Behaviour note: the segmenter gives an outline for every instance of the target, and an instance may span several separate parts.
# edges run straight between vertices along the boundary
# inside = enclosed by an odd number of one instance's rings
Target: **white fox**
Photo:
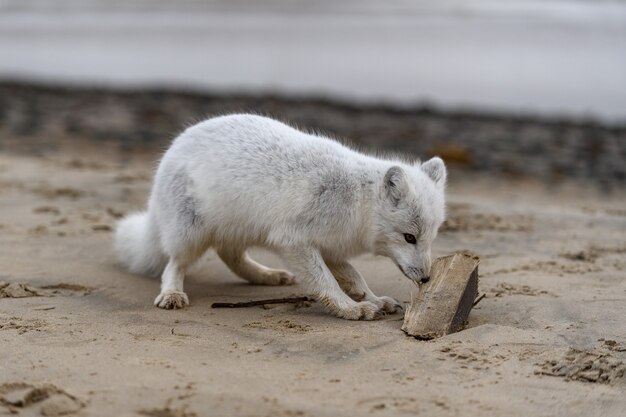
[[[305,133],[272,119],[248,114],[240,114],[212,118],[189,128],[176,139],[160,161],[146,212],[132,214],[121,220],[116,228],[115,247],[119,259],[131,272],[145,274],[162,274],[161,292],[153,302],[157,307],[169,309],[182,308],[190,302],[182,289],[186,270],[209,248],[215,248],[220,258],[238,276],[254,284],[285,285],[294,283],[294,276],[307,292],[336,316],[354,320],[371,320],[400,309],[399,302],[389,297],[378,297],[368,287],[362,276],[348,262],[349,258],[367,252],[387,256],[393,260],[405,276],[418,283],[427,281],[431,263],[430,247],[445,216],[444,190],[447,173],[443,161],[436,157],[424,163],[410,163],[393,159],[381,159],[359,153],[327,138]],[[260,246],[277,252],[291,271],[271,269],[252,260],[246,253],[246,248]]]

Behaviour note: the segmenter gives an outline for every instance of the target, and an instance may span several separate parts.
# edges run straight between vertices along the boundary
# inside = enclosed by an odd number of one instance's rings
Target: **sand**
[[[151,304],[159,289],[159,281],[129,274],[117,266],[111,250],[111,227],[122,214],[142,208],[149,190],[150,178],[159,150],[132,151],[95,141],[68,141],[38,154],[0,152],[0,317],[0,415],[93,416],[388,416],[411,415],[466,416],[623,416],[626,409],[626,210],[626,196],[618,190],[607,196],[592,186],[568,182],[550,188],[531,180],[496,180],[493,175],[452,172],[449,190],[450,217],[434,247],[436,257],[465,249],[481,255],[479,292],[487,295],[471,313],[466,330],[428,342],[408,337],[401,330],[401,313],[373,322],[352,322],[331,317],[315,304],[211,310],[211,303],[304,295],[298,286],[272,288],[248,285],[228,271],[211,252],[193,270],[185,284],[192,306],[178,311],[159,310]],[[354,261],[376,293],[408,302],[415,287],[386,259],[365,255]],[[260,252],[256,256],[272,264],[280,264],[272,255]]]

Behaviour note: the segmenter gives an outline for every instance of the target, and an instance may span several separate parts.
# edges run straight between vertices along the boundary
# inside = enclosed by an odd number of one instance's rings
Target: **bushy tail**
[[[164,268],[167,260],[162,251],[156,226],[147,212],[136,213],[131,214],[119,221],[116,227],[114,244],[118,260],[131,272],[139,274],[155,276],[160,274]]]

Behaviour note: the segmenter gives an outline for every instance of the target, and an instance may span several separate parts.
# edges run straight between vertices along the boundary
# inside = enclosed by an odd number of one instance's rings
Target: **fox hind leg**
[[[289,285],[294,284],[294,276],[289,272],[285,270],[270,268],[260,264],[249,257],[245,249],[225,248],[220,248],[217,252],[219,256],[232,272],[252,284],[259,285]]]
[[[169,256],[169,260],[161,277],[161,291],[153,303],[158,307],[166,309],[178,309],[189,305],[189,299],[183,289],[184,280],[187,269],[195,263],[204,253],[209,248],[209,243],[207,239],[203,237],[201,233],[188,233],[182,235],[187,237],[183,239],[178,236],[168,235],[166,239],[165,251]]]
[[[183,290],[183,286],[185,275],[185,266],[171,257],[162,275],[161,291],[154,301],[155,306],[165,309],[177,309],[182,308],[190,303],[186,294]]]
[[[158,307],[166,309],[175,309],[182,308],[190,304],[187,296],[183,289],[184,280],[187,269],[197,261],[208,248],[208,242],[201,239],[183,241],[179,242],[176,247],[175,256],[170,256],[169,261],[163,272],[161,279],[161,291],[153,303]]]

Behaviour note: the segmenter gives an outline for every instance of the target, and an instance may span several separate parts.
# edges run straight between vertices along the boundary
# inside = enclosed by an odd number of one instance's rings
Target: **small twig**
[[[477,298],[474,302],[472,306],[472,308],[476,306],[480,301],[486,297],[486,295],[484,292],[482,295]]]
[[[228,303],[214,303],[210,306],[213,308],[239,308],[259,306],[270,304],[297,303],[311,301],[315,301],[308,297],[287,297],[289,298],[270,299],[250,301],[246,302]]]
[[[37,307],[33,308],[33,310],[40,311],[44,311],[51,310],[57,308],[54,306],[40,306],[42,307]]]

